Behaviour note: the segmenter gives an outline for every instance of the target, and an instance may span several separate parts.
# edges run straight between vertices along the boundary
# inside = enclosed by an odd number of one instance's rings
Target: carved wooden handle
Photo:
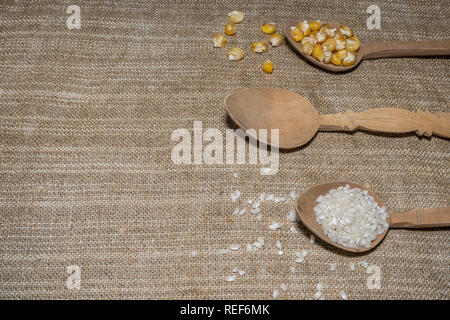
[[[442,227],[446,227],[450,226],[450,207],[443,207],[439,208],[417,209],[402,213],[391,214],[390,219],[390,228],[425,228]]]
[[[363,46],[363,51],[364,59],[372,59],[394,57],[407,57],[430,56],[437,56],[450,55],[450,40],[432,40],[428,41],[402,41],[374,43],[369,43]]]
[[[441,113],[433,114],[421,111],[414,112],[402,109],[388,108],[378,108],[356,113],[348,111],[342,114],[336,114],[322,115],[320,118],[320,126],[318,130],[323,131],[348,131],[363,130],[390,133],[402,133],[415,132],[420,136],[427,136],[436,135],[445,138],[450,138],[450,113]]]

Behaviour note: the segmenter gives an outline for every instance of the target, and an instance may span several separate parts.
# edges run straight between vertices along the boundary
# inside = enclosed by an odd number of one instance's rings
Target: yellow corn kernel
[[[331,28],[329,25],[325,24],[321,27],[320,31],[325,33],[328,38],[334,38],[335,34],[336,34],[336,30],[335,28]]]
[[[268,45],[264,42],[254,42],[251,46],[251,51],[254,53],[259,53],[266,52],[268,49]]]
[[[336,38],[336,48],[334,49],[339,50],[341,50],[345,48],[346,46],[347,38],[346,40],[345,36],[341,36]]]
[[[228,55],[229,60],[233,61],[237,61],[243,59],[244,55],[244,51],[241,48],[233,47],[234,48],[230,48],[227,52],[227,57]]]
[[[304,36],[308,36],[311,32],[311,28],[309,23],[307,21],[303,21],[298,23],[297,27],[303,32]]]
[[[316,42],[315,38],[314,38],[310,36],[307,36],[303,38],[301,42],[302,44],[302,45],[308,42],[312,44],[312,45],[316,44]]]
[[[313,44],[311,42],[307,42],[303,44],[302,43],[302,48],[301,48],[303,53],[305,53],[307,55],[311,55],[313,50]]]
[[[234,10],[230,12],[229,11],[228,15],[232,23],[239,23],[243,21],[245,15],[244,12],[236,10]]]
[[[264,33],[267,34],[271,35],[271,34],[275,33],[276,29],[276,28],[275,24],[271,23],[266,23],[262,25],[261,28]]]
[[[269,60],[267,60],[267,62],[266,60],[262,66],[263,73],[264,72],[268,74],[271,74],[273,71],[273,63]]]
[[[347,39],[346,48],[349,51],[355,52],[356,51],[360,48],[360,41],[357,37],[353,36]]]
[[[317,31],[313,33],[315,40],[316,38],[317,43],[321,44],[325,42],[327,38],[325,33],[323,32]]]
[[[322,24],[322,22],[318,20],[319,21],[315,21],[310,23],[310,27],[312,31],[316,31],[319,30]]]
[[[226,46],[227,42],[227,41],[226,37],[219,33],[215,33],[217,34],[214,34],[213,39],[212,39],[214,47],[218,47],[218,48]]]
[[[283,37],[279,33],[275,33],[269,37],[269,41],[271,44],[271,45],[275,47],[281,45],[283,41]]]
[[[347,55],[347,51],[348,52],[346,49],[342,49],[337,51],[336,50],[336,55],[340,60],[344,59]]]
[[[324,52],[321,44],[315,44],[313,48],[312,55],[314,58],[322,62],[324,59]]]
[[[225,25],[225,27],[224,31],[226,35],[231,36],[237,33],[237,28],[235,24],[230,22],[227,22]]]
[[[353,30],[347,26],[343,25],[341,26],[339,26],[338,29],[340,32],[341,33],[347,37],[351,37],[353,34]]]
[[[341,65],[342,60],[340,59],[339,58],[336,53],[333,53],[330,60],[331,63],[338,66],[339,65]]]
[[[329,38],[323,43],[322,47],[323,46],[324,51],[333,52],[336,48],[336,44],[337,44],[335,39],[333,38]]]
[[[326,51],[324,51],[324,58],[323,63],[324,63],[328,64],[330,61],[332,56],[332,52]]]
[[[350,66],[355,64],[356,60],[356,55],[352,52],[348,51],[346,56],[342,61],[342,65],[345,66]]]
[[[302,31],[297,27],[292,26],[290,30],[291,37],[297,42],[301,41],[304,37],[304,35]]]

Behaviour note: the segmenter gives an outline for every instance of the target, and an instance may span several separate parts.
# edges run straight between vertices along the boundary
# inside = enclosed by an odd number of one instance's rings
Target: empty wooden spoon
[[[292,37],[290,31],[292,27],[297,25],[296,21],[295,23],[286,24],[285,33],[290,44],[306,59],[312,63],[324,69],[335,72],[343,72],[354,68],[364,59],[390,58],[393,57],[410,57],[433,56],[441,56],[450,55],[450,40],[411,41],[400,41],[378,42],[363,44],[362,42],[357,54],[355,64],[348,66],[337,66],[330,63],[326,64],[321,62],[306,54],[305,55],[301,49],[301,42],[296,42]],[[329,22],[324,22],[332,28],[337,28],[338,24],[334,22]],[[312,21],[308,21],[310,24]]]
[[[331,189],[335,189],[341,186],[343,187],[348,184],[352,188],[359,188],[362,190],[367,190],[368,194],[374,197],[374,199],[380,207],[386,206],[377,196],[374,192],[358,184],[351,182],[335,182],[333,183],[328,183],[315,186],[305,191],[296,201],[296,211],[301,222],[312,232],[318,237],[324,241],[332,245],[347,251],[356,252],[364,252],[372,249],[378,245],[383,239],[387,233],[380,234],[371,244],[370,248],[363,247],[355,248],[346,247],[338,243],[332,241],[325,233],[321,225],[317,222],[314,208],[317,204],[316,199],[321,195],[327,194]],[[450,207],[442,207],[440,208],[414,209],[410,211],[402,213],[391,214],[388,220],[389,228],[422,228],[445,227],[450,226]]]
[[[264,143],[271,144],[270,129],[279,129],[279,140],[278,147],[284,149],[296,148],[305,144],[314,137],[317,131],[348,131],[363,130],[390,133],[403,133],[414,132],[418,135],[430,136],[435,135],[445,138],[450,138],[450,113],[441,113],[433,114],[421,111],[413,112],[408,110],[392,108],[379,108],[367,110],[359,113],[348,111],[338,114],[319,115],[313,105],[301,96],[293,92],[281,89],[271,88],[249,88],[227,96],[224,101],[226,109],[231,119],[242,129],[268,129],[267,140],[263,137],[259,140]],[[256,139],[260,138],[248,132],[249,136]]]

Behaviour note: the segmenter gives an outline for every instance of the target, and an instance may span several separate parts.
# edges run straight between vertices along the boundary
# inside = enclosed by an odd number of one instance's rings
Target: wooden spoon
[[[370,248],[363,247],[355,248],[349,248],[332,241],[325,233],[321,225],[316,220],[316,215],[313,209],[317,204],[316,199],[321,195],[325,195],[331,190],[347,184],[352,188],[359,188],[362,190],[367,190],[369,195],[373,196],[380,207],[386,206],[377,196],[374,192],[358,184],[351,182],[335,182],[318,185],[311,188],[304,192],[296,201],[296,209],[298,216],[303,224],[318,237],[324,241],[332,245],[347,251],[356,252],[364,252],[372,249],[378,245],[383,239],[387,233],[380,234],[371,244]],[[450,207],[442,207],[440,208],[414,209],[410,211],[402,213],[391,214],[388,220],[389,228],[422,228],[445,227],[450,226]]]
[[[229,95],[225,98],[225,107],[231,119],[242,129],[268,129],[267,139],[261,138],[261,142],[271,144],[270,129],[279,129],[279,147],[283,149],[292,149],[303,145],[313,138],[317,131],[348,131],[363,130],[390,133],[403,133],[414,132],[418,135],[430,136],[433,134],[445,138],[450,138],[450,113],[441,113],[433,114],[421,111],[413,112],[408,110],[392,108],[378,108],[356,113],[349,111],[338,114],[319,115],[313,105],[304,98],[293,92],[281,89],[271,88],[251,88],[242,90],[236,93]],[[248,132],[251,137],[257,139],[252,133]]]
[[[312,63],[324,69],[334,72],[343,72],[354,68],[364,59],[390,58],[393,57],[412,57],[435,56],[441,56],[450,55],[450,40],[411,41],[396,41],[361,44],[360,48],[357,52],[355,64],[350,66],[337,66],[330,63],[326,64],[319,61],[303,53],[301,49],[301,42],[296,42],[292,37],[290,31],[292,26],[296,26],[298,23],[291,23],[286,25],[285,32],[286,36],[290,44],[306,59]],[[334,22],[330,22],[326,22],[331,28],[336,28],[339,26]],[[312,21],[308,21],[310,24]]]

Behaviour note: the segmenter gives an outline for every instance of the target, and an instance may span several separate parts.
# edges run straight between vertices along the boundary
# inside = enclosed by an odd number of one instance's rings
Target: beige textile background
[[[280,172],[273,176],[260,176],[261,165],[174,165],[171,160],[171,133],[178,128],[192,129],[194,120],[202,121],[204,128],[231,129],[222,105],[224,96],[245,87],[279,87],[297,92],[316,105],[320,113],[359,111],[377,107],[390,107],[433,112],[448,112],[449,59],[391,59],[364,61],[355,71],[345,74],[328,74],[305,62],[286,44],[263,55],[248,54],[240,63],[227,62],[224,49],[213,49],[210,36],[221,31],[230,9],[243,9],[247,16],[228,43],[248,49],[253,40],[267,39],[259,29],[261,23],[272,21],[281,26],[297,18],[333,20],[352,26],[362,41],[449,39],[450,11],[447,1],[289,1],[271,0],[249,1],[140,1],[136,0],[106,1],[23,1],[1,0],[0,11],[0,298],[12,299],[73,298],[202,299],[269,299],[282,282],[288,286],[288,291],[280,293],[279,299],[312,299],[318,282],[324,282],[323,297],[335,300],[343,289],[350,299],[449,299],[450,234],[448,230],[392,230],[377,249],[363,256],[343,254],[320,241],[311,246],[307,229],[296,223],[297,234],[290,232],[286,215],[293,207],[293,201],[262,204],[262,221],[249,212],[238,218],[231,213],[262,192],[288,197],[292,189],[298,194],[318,183],[349,179],[373,189],[385,202],[389,212],[402,212],[414,207],[449,206],[449,141],[435,137],[428,139],[410,135],[319,133],[305,148],[280,153]],[[366,283],[369,276],[358,263],[363,260],[380,267],[382,277],[380,290],[367,290]],[[377,3],[383,12],[381,30],[366,29],[367,7]],[[80,5],[82,24],[80,31],[66,28],[66,7]],[[81,290],[68,291],[66,268],[72,264],[81,267]],[[263,248],[256,252],[247,252],[244,247],[261,236],[266,240]],[[275,63],[275,73],[266,76],[259,68],[267,57]],[[230,284],[223,279],[237,267],[247,272]],[[222,256],[218,251],[236,242],[242,249]],[[303,263],[295,264],[295,251],[305,249],[309,252]],[[230,194],[238,188],[241,192],[239,203],[231,203]],[[267,226],[274,221],[281,222],[281,230],[271,231]],[[278,256],[274,241],[282,242],[284,254]],[[349,271],[349,262],[357,264],[355,272]],[[331,272],[329,263],[335,263],[338,270]],[[296,266],[295,275],[288,270]]]

